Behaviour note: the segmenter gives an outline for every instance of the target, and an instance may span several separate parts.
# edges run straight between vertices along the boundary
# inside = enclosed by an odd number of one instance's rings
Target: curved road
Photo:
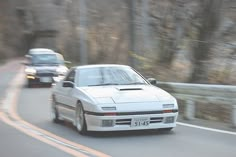
[[[172,157],[188,157],[186,156],[195,157],[206,157],[210,156],[215,157],[220,157],[224,156],[229,157],[236,157],[236,135],[226,134],[178,125],[174,130],[168,133],[164,132],[152,131],[113,132],[103,133],[97,133],[93,132],[86,136],[81,136],[72,125],[68,123],[58,124],[53,123],[50,117],[50,106],[49,101],[51,89],[47,87],[39,88],[28,88],[19,86],[21,91],[18,100],[18,113],[21,118],[30,123],[57,136],[62,137],[72,142],[85,146],[114,157],[155,157],[159,156]],[[52,151],[48,151],[48,156],[58,156],[56,153]],[[64,152],[58,151],[61,155],[60,156],[68,156],[68,154],[65,155]],[[50,147],[48,144],[40,144],[44,147]],[[31,145],[37,145],[37,139]],[[39,145],[41,149],[43,148]]]
[[[25,157],[49,157],[53,156],[62,157],[69,157],[72,155],[69,155],[63,151],[61,151],[53,147],[46,145],[43,143],[22,133],[14,128],[15,127],[10,126],[3,121],[2,119],[3,107],[4,103],[3,101],[9,93],[7,91],[12,79],[15,77],[21,66],[19,61],[15,60],[12,60],[5,64],[0,66],[0,120],[0,156],[3,157],[16,157],[20,156]]]

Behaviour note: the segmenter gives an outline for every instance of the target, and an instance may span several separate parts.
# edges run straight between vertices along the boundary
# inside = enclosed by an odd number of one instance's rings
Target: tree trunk
[[[208,83],[207,65],[206,62],[208,61],[209,57],[210,50],[212,46],[213,42],[212,41],[219,24],[220,20],[220,14],[221,16],[220,10],[222,2],[222,0],[201,0],[200,3],[201,3],[200,8],[200,24],[198,31],[198,37],[197,39],[198,41],[193,49],[193,66],[192,73],[189,79],[189,82],[194,83]]]
[[[136,21],[135,16],[136,7],[136,3],[135,1],[137,0],[128,0],[125,2],[127,2],[129,18],[129,29],[128,29],[130,33],[129,36],[129,52],[130,50],[129,59],[129,63],[132,67],[136,68],[135,60],[133,56],[136,52],[136,39],[135,41],[136,35],[136,26],[135,19]]]

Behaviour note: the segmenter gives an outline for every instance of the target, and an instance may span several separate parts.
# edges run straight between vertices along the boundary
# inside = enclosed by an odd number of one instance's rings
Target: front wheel
[[[85,119],[84,110],[81,102],[78,102],[76,110],[76,119],[75,117],[76,127],[77,129],[80,134],[86,134],[87,130],[86,120]]]

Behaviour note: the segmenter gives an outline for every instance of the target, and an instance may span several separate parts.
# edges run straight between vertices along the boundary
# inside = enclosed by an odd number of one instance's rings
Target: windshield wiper
[[[102,86],[115,85],[120,85],[116,83],[103,83],[105,84],[102,84],[90,85],[87,86]]]

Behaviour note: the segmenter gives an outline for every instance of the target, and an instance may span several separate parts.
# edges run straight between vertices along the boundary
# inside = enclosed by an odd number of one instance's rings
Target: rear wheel
[[[76,116],[75,121],[76,127],[79,133],[82,134],[86,134],[87,132],[87,128],[84,112],[84,110],[81,102],[78,102],[77,105],[76,112]]]

